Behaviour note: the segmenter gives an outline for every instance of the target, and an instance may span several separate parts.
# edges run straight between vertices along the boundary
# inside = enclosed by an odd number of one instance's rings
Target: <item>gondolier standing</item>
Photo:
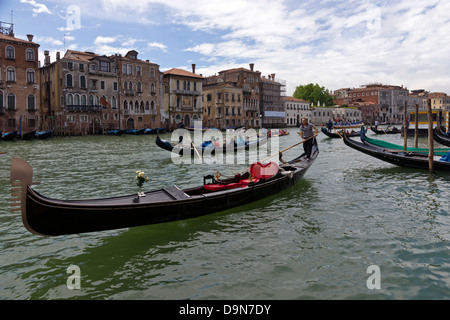
[[[302,118],[302,123],[300,127],[300,135],[303,140],[303,146],[306,156],[306,157],[309,161],[311,155],[313,143],[315,138],[318,134],[318,129],[311,123],[305,118]]]

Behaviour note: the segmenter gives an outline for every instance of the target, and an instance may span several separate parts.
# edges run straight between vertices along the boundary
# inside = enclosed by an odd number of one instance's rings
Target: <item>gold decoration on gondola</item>
[[[216,180],[219,181],[220,181],[221,173],[218,171],[217,170],[215,177]]]

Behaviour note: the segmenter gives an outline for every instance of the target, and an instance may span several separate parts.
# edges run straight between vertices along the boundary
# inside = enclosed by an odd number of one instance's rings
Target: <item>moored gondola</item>
[[[391,143],[386,141],[370,138],[365,135],[365,130],[361,130],[361,141],[365,143],[370,145],[374,145],[385,149],[399,150],[402,151],[404,150],[404,146]],[[416,152],[428,154],[430,149],[426,148],[421,148],[407,147],[406,151],[412,152]],[[443,156],[447,154],[450,150],[450,149],[446,148],[434,148],[434,154]]]
[[[429,169],[429,164],[428,155],[424,153],[413,152],[388,149],[374,145],[369,144],[362,142],[358,142],[349,138],[345,133],[343,139],[345,144],[350,147],[361,152],[383,161],[399,166],[420,169]],[[442,156],[434,156],[434,169],[440,171],[450,171],[450,162],[445,161],[441,161]]]
[[[252,164],[249,170],[230,179],[217,181],[213,176],[203,176],[203,185],[183,190],[174,185],[154,191],[146,192],[144,197],[133,195],[87,200],[57,200],[42,195],[32,188],[33,182],[33,168],[25,161],[18,158],[12,158],[10,180],[17,198],[11,200],[18,201],[24,226],[32,233],[45,236],[54,236],[84,233],[126,228],[167,222],[191,218],[209,214],[253,202],[279,192],[296,184],[305,174],[320,153],[315,143],[310,161],[306,159],[303,155],[280,166],[273,162],[266,165],[259,163]]]
[[[439,126],[435,128],[433,132],[433,137],[435,141],[443,145],[448,146],[450,147],[450,132],[448,136],[447,134],[442,132],[441,128]]]
[[[34,131],[23,133],[21,137],[22,140],[31,140],[36,138],[36,132],[34,129]]]
[[[18,137],[18,133],[17,131],[13,131],[11,132],[7,132],[9,133],[2,134],[1,139],[2,137],[2,140],[6,141],[10,141],[16,139]]]
[[[255,150],[259,147],[267,143],[267,138],[263,136],[259,139],[255,141],[246,142],[240,143],[233,143],[233,145],[220,146],[216,146],[214,143],[204,142],[202,146],[193,146],[193,144],[188,145],[184,144],[172,143],[166,140],[162,140],[158,135],[155,141],[156,145],[161,148],[181,156],[182,155],[186,155],[195,156],[197,153],[209,155],[232,153],[243,150]]]
[[[36,132],[36,139],[40,139],[41,140],[49,138],[53,135],[53,130],[48,130],[46,131],[40,131]]]

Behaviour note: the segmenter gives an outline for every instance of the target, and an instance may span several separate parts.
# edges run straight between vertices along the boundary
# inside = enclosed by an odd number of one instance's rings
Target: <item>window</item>
[[[29,96],[28,94],[27,101],[27,110],[30,111],[34,111],[36,110],[35,101],[35,96],[30,94]]]
[[[136,74],[139,76],[141,76],[141,66],[136,66]]]
[[[127,68],[127,74],[132,75],[133,74],[132,69],[132,65],[128,65]]]
[[[68,94],[67,97],[67,106],[72,105],[73,105],[73,98],[72,94]]]
[[[27,83],[30,84],[34,84],[35,82],[35,74],[34,70],[30,69],[28,69],[26,74],[27,78]]]
[[[73,78],[71,74],[67,74],[66,77],[66,86],[69,87],[73,87]]]
[[[34,61],[35,59],[35,55],[33,50],[29,48],[26,51],[26,60],[29,61]]]
[[[6,47],[6,58],[9,59],[15,59],[15,52],[14,47],[13,47],[9,45],[7,46]]]
[[[105,81],[100,81],[100,88],[104,90],[105,88]]]
[[[86,78],[83,74],[80,78],[80,87],[83,88],[87,88]]]
[[[9,93],[7,97],[7,110],[12,111],[16,110],[15,109],[16,99],[14,94],[13,93]]]
[[[69,62],[67,63],[68,67],[69,70],[73,70],[73,62]]]
[[[113,90],[116,91],[118,90],[118,84],[119,83],[115,82],[113,84]]]
[[[3,101],[3,91],[0,90],[0,110],[1,112],[4,106]]]
[[[81,64],[79,64],[79,69],[80,71],[84,71],[84,64],[79,63]]]
[[[87,100],[86,95],[82,94],[84,95],[81,95],[81,104],[82,106],[86,106],[87,104]]]
[[[99,71],[106,72],[110,72],[110,63],[107,61],[100,61],[100,66]]]
[[[11,67],[8,67],[7,70],[6,81],[9,82],[13,82],[17,81],[15,79],[15,69]]]

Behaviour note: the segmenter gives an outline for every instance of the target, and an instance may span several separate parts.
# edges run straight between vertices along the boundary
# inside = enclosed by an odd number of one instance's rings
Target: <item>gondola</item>
[[[168,142],[170,141],[160,139],[159,135],[158,135],[155,142],[157,146],[161,148],[176,154],[181,155],[186,155],[195,156],[197,153],[202,154],[213,155],[221,153],[224,154],[231,152],[236,152],[242,150],[256,150],[256,148],[267,143],[267,137],[261,137],[260,139],[243,144],[235,144],[232,146],[219,147],[215,147],[212,143],[206,146],[197,146],[182,144],[174,143]]]
[[[391,143],[386,141],[370,138],[365,135],[365,130],[361,130],[361,141],[367,144],[369,144],[373,145],[387,149],[399,150],[402,151],[404,150],[404,146]],[[407,147],[407,151],[414,152],[429,154],[429,149],[427,148],[421,148]],[[450,149],[446,148],[434,148],[434,154],[443,156],[447,154],[450,150]]]
[[[450,136],[448,136],[444,133],[442,131],[440,127],[436,127],[433,132],[433,137],[435,141],[443,145],[448,146],[450,147]]]
[[[49,138],[52,136],[53,132],[52,130],[47,130],[49,131],[42,131],[36,132],[36,139],[41,139],[41,140]]]
[[[255,162],[243,175],[239,174],[229,179],[219,181],[212,175],[203,177],[203,185],[183,190],[174,185],[150,192],[146,192],[144,197],[140,197],[136,194],[116,197],[87,200],[57,200],[42,195],[32,188],[33,182],[33,169],[26,161],[13,157],[11,164],[10,181],[16,196],[12,201],[18,201],[14,205],[20,207],[13,210],[21,211],[23,223],[27,230],[35,234],[46,236],[56,236],[94,232],[126,228],[167,222],[192,218],[217,212],[256,201],[291,187],[301,180],[319,154],[318,145],[314,144],[310,160],[308,160],[302,155],[291,161],[284,163],[280,166],[273,161],[265,165]]]
[[[105,134],[107,135],[111,135],[120,136],[124,134],[126,130],[108,130],[110,131],[106,131]]]
[[[327,136],[331,138],[342,138],[342,130],[339,130],[339,133],[330,131],[330,130],[324,127],[322,127],[321,131]],[[355,137],[360,135],[360,134],[359,130],[358,132],[353,131],[347,134],[351,137]]]
[[[6,133],[1,136],[2,140],[6,141],[10,141],[16,139],[18,137],[18,133],[17,131],[14,131]]]
[[[144,128],[142,129],[130,129],[125,131],[125,134],[132,135],[139,135],[144,134],[144,133],[146,129]]]
[[[144,134],[148,135],[149,134],[161,134],[165,133],[166,129],[164,128],[158,128],[156,129],[145,129]]]
[[[423,153],[413,152],[388,149],[362,142],[358,142],[349,138],[345,133],[343,139],[345,144],[350,147],[361,152],[383,161],[399,166],[420,169],[429,169],[429,164],[428,155]],[[434,156],[434,168],[438,171],[450,171],[450,162],[441,161],[442,156]]]
[[[27,132],[22,134],[21,139],[24,140],[31,140],[36,138],[36,131],[30,131],[32,132]]]
[[[399,129],[395,127],[391,129],[380,129],[370,126],[372,127],[370,127],[373,132],[377,134],[401,134],[402,131]]]

